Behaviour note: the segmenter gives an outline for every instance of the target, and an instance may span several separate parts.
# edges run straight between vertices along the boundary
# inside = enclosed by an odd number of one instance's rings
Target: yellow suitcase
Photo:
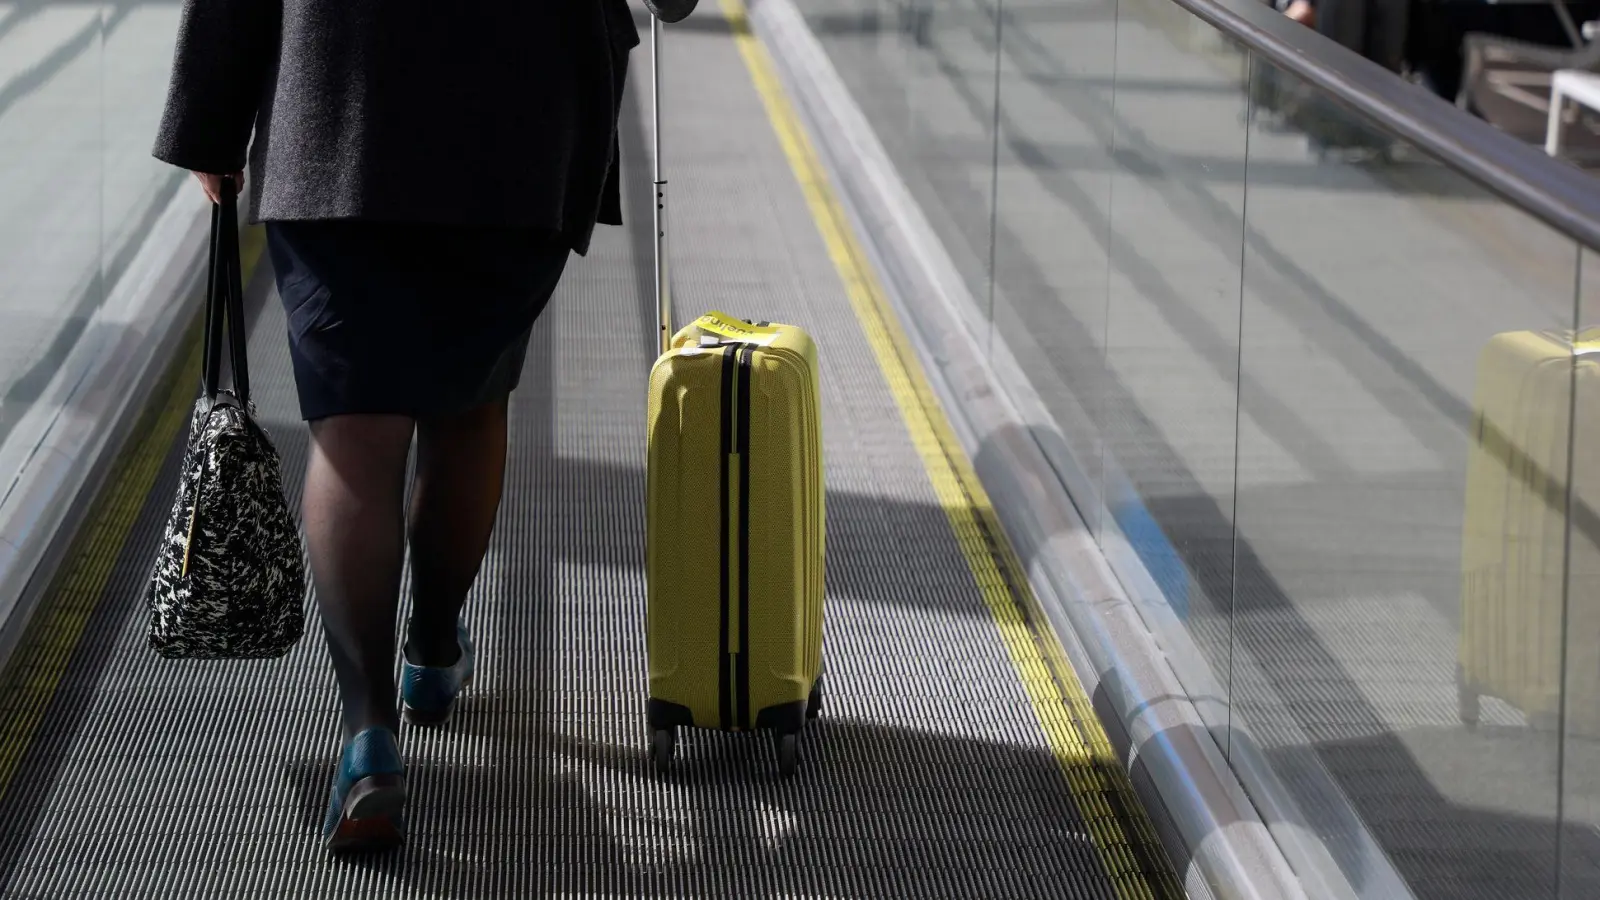
[[[1554,730],[1562,712],[1563,662],[1565,652],[1568,733],[1600,734],[1600,643],[1588,637],[1600,633],[1600,598],[1594,594],[1595,576],[1600,573],[1600,524],[1593,507],[1600,495],[1600,332],[1569,333],[1524,331],[1496,335],[1480,353],[1467,473],[1462,552],[1461,622],[1457,680],[1461,721],[1471,727],[1479,722],[1482,697],[1497,697],[1521,711],[1533,728]],[[1576,448],[1570,543],[1566,525],[1569,436]]]
[[[679,727],[773,732],[780,770],[787,777],[797,765],[799,733],[821,709],[825,526],[819,379],[815,344],[804,330],[791,325],[744,321],[713,311],[670,337],[672,310],[665,243],[666,193],[660,165],[659,68],[653,87],[656,105],[656,281],[661,347],[649,379],[646,525],[648,701],[651,759],[661,772],[672,764]],[[651,37],[659,59],[660,23],[654,20]]]

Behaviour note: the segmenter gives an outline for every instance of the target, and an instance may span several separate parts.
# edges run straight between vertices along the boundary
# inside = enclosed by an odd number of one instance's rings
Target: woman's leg
[[[412,419],[398,416],[346,415],[317,420],[311,424],[311,455],[305,486],[303,514],[312,571],[323,624],[344,704],[344,737],[348,740],[371,726],[399,730],[394,677],[394,641],[404,547],[405,468],[415,425]]]
[[[405,658],[415,666],[453,666],[460,652],[457,640],[457,620],[467,595],[478,574],[490,540],[501,500],[507,449],[507,401],[503,399],[461,414],[418,422],[418,460],[412,489],[410,523],[413,608]]]

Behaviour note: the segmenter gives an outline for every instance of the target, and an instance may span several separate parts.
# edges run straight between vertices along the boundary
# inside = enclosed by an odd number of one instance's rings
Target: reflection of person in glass
[[[1401,71],[1405,62],[1404,51],[1411,0],[1277,0],[1275,6],[1289,18],[1301,24],[1315,29],[1330,39],[1397,73]]]
[[[321,619],[343,702],[343,745],[322,834],[334,849],[383,848],[405,840],[406,768],[398,744],[400,703],[413,724],[444,724],[474,670],[474,645],[458,617],[484,558],[500,503],[506,459],[508,396],[518,385],[532,330],[574,252],[586,253],[596,223],[620,224],[617,125],[629,54],[640,38],[626,0],[554,0],[457,5],[396,0],[186,0],[156,157],[195,173],[214,200],[225,176],[248,168],[251,217],[263,223],[288,330],[301,415],[311,424],[303,518]],[[393,674],[402,560],[410,543],[412,616],[406,630],[399,698]],[[406,468],[414,438],[418,449],[408,508]]]

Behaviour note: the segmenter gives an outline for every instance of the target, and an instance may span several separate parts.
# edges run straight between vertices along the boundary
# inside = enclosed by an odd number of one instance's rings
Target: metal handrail
[[[1438,98],[1421,87],[1398,78],[1393,72],[1293,21],[1258,0],[1172,0],[1254,54],[1322,91],[1335,101],[1430,154],[1484,188],[1592,250],[1600,251],[1600,179],[1557,159]]]

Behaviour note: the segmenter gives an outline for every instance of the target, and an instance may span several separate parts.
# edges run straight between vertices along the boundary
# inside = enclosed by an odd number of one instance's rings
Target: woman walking
[[[617,123],[628,57],[640,39],[626,0],[434,3],[418,0],[187,0],[155,156],[195,174],[214,201],[240,182],[248,164],[250,217],[263,223],[284,309],[300,407],[312,434],[302,513],[320,612],[343,703],[343,742],[322,836],[333,849],[376,849],[404,842],[405,766],[398,747],[399,707],[413,723],[444,724],[474,668],[474,646],[458,615],[484,557],[501,499],[506,452],[508,394],[518,385],[532,327],[556,287],[571,252],[586,253],[595,224],[620,224]],[[406,542],[412,551],[412,615],[406,631],[399,698],[393,676],[395,627]],[[408,497],[404,467],[414,438],[418,463]]]

